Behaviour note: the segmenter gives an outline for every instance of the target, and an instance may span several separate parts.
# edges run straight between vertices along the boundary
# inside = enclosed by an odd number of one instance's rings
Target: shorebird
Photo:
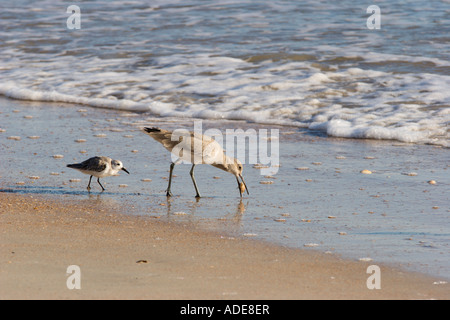
[[[68,164],[67,167],[72,168],[78,170],[83,173],[90,175],[89,183],[86,190],[90,191],[91,189],[90,185],[93,176],[98,177],[97,182],[101,187],[103,192],[105,189],[100,182],[100,178],[112,176],[116,174],[121,170],[122,170],[129,174],[129,173],[123,166],[122,162],[118,160],[112,160],[111,158],[102,156],[103,157],[98,157],[93,157],[83,162],[75,164]]]
[[[179,158],[170,164],[169,184],[166,192],[166,196],[172,196],[171,190],[172,176],[175,165],[179,164],[183,160],[193,163],[190,171],[190,175],[192,179],[196,193],[196,198],[201,198],[194,175],[194,169],[197,164],[208,164],[233,174],[236,178],[241,198],[245,189],[249,195],[248,190],[242,175],[243,167],[242,163],[237,159],[226,156],[224,151],[220,144],[211,137],[197,133],[185,131],[185,134],[176,134],[176,137],[173,132],[153,127],[155,128],[144,128],[144,132],[159,142],[170,152]],[[239,177],[242,181],[242,184],[239,180]]]

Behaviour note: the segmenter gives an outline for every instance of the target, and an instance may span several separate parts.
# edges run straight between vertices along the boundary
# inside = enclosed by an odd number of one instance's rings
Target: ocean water
[[[373,1],[243,1],[166,0],[162,1],[80,1],[80,29],[69,29],[67,25],[71,14],[66,12],[68,5],[55,1],[1,1],[0,21],[0,94],[13,99],[75,103],[94,107],[138,111],[161,117],[242,120],[264,124],[289,125],[319,131],[330,136],[348,138],[394,139],[404,142],[434,144],[448,146],[450,111],[450,46],[449,1],[432,1],[414,0],[377,3],[381,11],[381,29],[368,29],[366,20],[372,15],[366,11]]]

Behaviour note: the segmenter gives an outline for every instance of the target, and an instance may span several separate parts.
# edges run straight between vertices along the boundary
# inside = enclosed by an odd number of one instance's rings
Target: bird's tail
[[[68,168],[79,169],[81,168],[81,164],[68,164],[67,166]]]
[[[144,130],[146,133],[150,133],[161,132],[161,129],[159,128],[154,127],[152,128],[145,127]]]

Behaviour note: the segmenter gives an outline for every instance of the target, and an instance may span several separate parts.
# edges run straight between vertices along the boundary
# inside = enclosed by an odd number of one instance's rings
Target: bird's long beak
[[[124,168],[121,169],[126,172],[128,174],[130,174],[128,170]]]
[[[246,184],[242,175],[240,173],[239,176],[241,179],[245,187],[245,189],[248,195],[249,195],[249,192]]]

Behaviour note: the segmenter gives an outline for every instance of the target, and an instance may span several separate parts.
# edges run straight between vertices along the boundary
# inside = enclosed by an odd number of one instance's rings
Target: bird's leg
[[[175,164],[173,161],[170,166],[169,181],[168,187],[166,191],[166,196],[168,197],[172,196],[171,189],[172,178],[173,170],[175,166]]]
[[[90,178],[89,183],[87,187],[87,190],[90,191],[91,189],[90,185],[91,183],[92,177],[93,177],[91,174]]]
[[[104,190],[105,192],[105,189],[100,182],[100,178],[98,178],[97,181],[100,186],[101,186],[103,192]]]
[[[196,198],[200,198],[201,197],[199,193],[195,178],[194,173],[195,164],[193,164],[193,165],[190,172],[191,177],[196,191]]]
[[[238,189],[240,193],[240,196],[242,199],[243,195],[241,188],[241,184],[238,178],[236,176],[236,178],[238,185]]]

